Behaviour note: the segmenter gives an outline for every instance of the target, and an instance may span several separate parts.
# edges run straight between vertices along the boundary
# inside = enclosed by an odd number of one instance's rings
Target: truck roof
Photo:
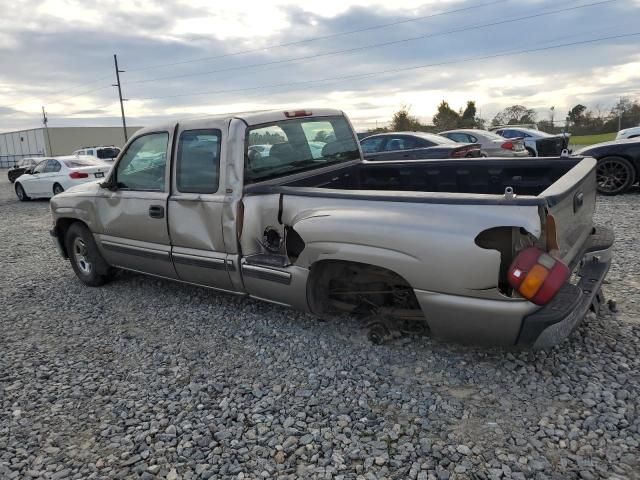
[[[296,118],[331,116],[341,116],[345,114],[340,110],[325,108],[307,108],[309,109],[271,110],[229,113],[214,115],[196,117],[159,124],[146,127],[136,132],[136,136],[141,133],[147,133],[160,130],[170,130],[174,128],[176,124],[186,127],[201,127],[209,121],[222,121],[234,119],[240,119],[250,126]],[[297,115],[293,116],[294,113],[300,113],[303,112],[306,114],[302,115]]]

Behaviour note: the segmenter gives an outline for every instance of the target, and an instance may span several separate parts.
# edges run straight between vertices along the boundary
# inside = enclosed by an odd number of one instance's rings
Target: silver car
[[[479,143],[481,146],[481,156],[486,157],[528,157],[530,153],[526,150],[523,139],[507,139],[495,133],[483,130],[471,129],[458,129],[442,132],[438,134],[460,143]]]

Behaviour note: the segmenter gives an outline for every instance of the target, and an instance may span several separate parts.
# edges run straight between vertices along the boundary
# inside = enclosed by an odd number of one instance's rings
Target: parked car
[[[43,160],[43,157],[32,157],[28,158],[24,158],[18,161],[16,165],[8,170],[7,175],[10,182],[14,183],[17,178],[27,171],[31,169],[39,162]]]
[[[598,161],[596,172],[597,178],[598,191],[605,195],[616,195],[628,191],[632,186],[640,181],[640,136],[632,139],[609,141],[585,147],[574,153],[578,156],[591,156]]]
[[[480,157],[480,145],[475,143],[462,145],[448,138],[439,135],[422,132],[396,132],[390,133],[374,134],[359,141],[366,160],[375,161],[421,159],[434,159]]]
[[[429,329],[436,336],[470,342],[551,346],[566,337],[600,298],[600,286],[609,268],[613,239],[611,231],[593,224],[596,160],[587,158],[392,161],[364,162],[349,120],[338,110],[324,109],[249,113],[173,122],[140,130],[129,141],[106,179],[73,188],[51,199],[52,237],[80,280],[90,286],[100,286],[110,279],[114,266],[294,307],[322,316],[340,312],[363,315],[380,326],[409,325]],[[279,138],[267,157],[250,159],[246,138],[266,138],[270,132]],[[335,140],[325,144],[319,158],[314,158],[309,144],[317,127],[333,130]],[[164,155],[164,162],[148,169],[145,154]],[[382,327],[373,330],[372,341],[380,338]]]
[[[625,129],[619,131],[616,136],[616,140],[625,139],[637,138],[640,137],[640,126],[636,126],[638,127],[633,127]]]
[[[79,156],[91,156],[99,159],[105,161],[111,161],[115,160],[121,151],[120,148],[113,146],[95,146],[91,147],[84,147],[81,149],[74,151],[72,155]]]
[[[22,201],[26,201],[32,198],[49,198],[77,185],[103,178],[109,171],[112,166],[93,157],[64,156],[45,159],[38,163],[31,171],[20,176],[16,181],[14,186],[17,197]]]
[[[480,144],[481,152],[481,156],[486,157],[526,157],[530,154],[525,148],[523,139],[506,139],[495,133],[483,130],[471,129],[458,129],[439,133],[439,135],[446,137],[456,142],[468,144],[471,143],[476,144]]]
[[[497,134],[505,138],[513,140],[516,139],[524,139],[525,147],[531,156],[560,156],[563,150],[568,149],[570,134],[552,135],[542,131],[533,129],[523,128],[504,127],[491,130]]]

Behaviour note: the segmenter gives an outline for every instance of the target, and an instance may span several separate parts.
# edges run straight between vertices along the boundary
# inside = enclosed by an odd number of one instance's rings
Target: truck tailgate
[[[547,235],[551,241],[548,245],[556,244],[562,258],[565,263],[573,266],[577,261],[584,245],[593,228],[592,222],[596,199],[596,160],[590,157],[586,157],[579,163],[540,194],[546,201],[547,225]]]

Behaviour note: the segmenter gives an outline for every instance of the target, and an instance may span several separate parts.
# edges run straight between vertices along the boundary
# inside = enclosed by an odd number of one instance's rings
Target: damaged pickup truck
[[[609,268],[613,233],[592,223],[596,198],[595,159],[583,158],[383,161],[365,162],[348,118],[341,111],[324,109],[251,113],[188,120],[141,130],[128,142],[105,180],[72,188],[52,198],[53,227],[51,231],[61,252],[82,282],[95,287],[108,281],[116,267],[265,300],[323,316],[346,312],[375,320],[371,338],[379,341],[388,328],[429,330],[434,336],[463,342],[548,347],[567,337],[590,309],[602,302],[601,284]]]

